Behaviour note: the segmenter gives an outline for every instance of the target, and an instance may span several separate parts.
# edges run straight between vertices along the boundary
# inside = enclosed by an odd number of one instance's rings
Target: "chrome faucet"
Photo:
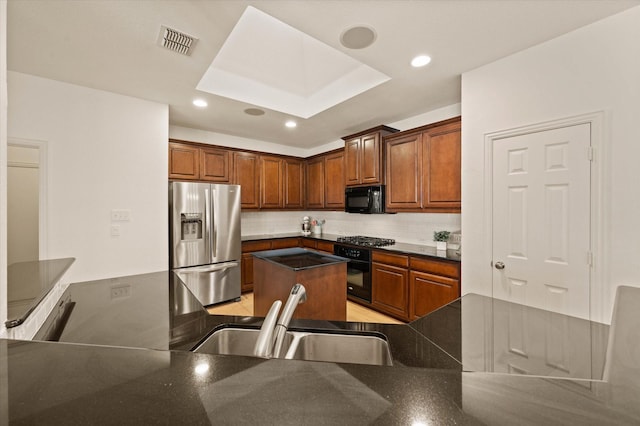
[[[272,305],[261,327],[254,351],[254,355],[262,358],[280,357],[286,332],[290,321],[295,310],[298,304],[305,302],[307,298],[306,291],[303,285],[298,283],[293,286],[285,305],[280,316],[276,323],[276,318],[282,304],[281,300],[276,300]]]

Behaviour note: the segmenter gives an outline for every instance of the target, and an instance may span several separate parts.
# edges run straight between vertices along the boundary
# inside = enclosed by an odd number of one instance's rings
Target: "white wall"
[[[202,130],[171,125],[169,129],[169,138],[234,148],[265,152],[274,154],[295,156],[304,158],[345,147],[343,139],[332,141],[317,147],[307,149],[288,146],[258,140],[239,137]],[[381,123],[402,131],[451,118],[461,115],[461,104],[457,103],[392,123]]]
[[[462,78],[462,179],[462,229],[464,236],[462,247],[463,291],[491,295],[491,243],[485,208],[484,136],[489,133],[552,120],[601,111],[605,114],[604,152],[596,153],[596,160],[605,166],[603,220],[600,224],[604,231],[603,264],[595,265],[603,274],[606,290],[603,295],[592,295],[599,308],[592,310],[592,320],[609,322],[615,289],[619,285],[640,286],[640,194],[638,190],[640,149],[640,43],[640,6],[464,74]]]
[[[167,214],[167,163],[168,107],[161,104],[9,71],[8,82],[10,106],[8,117],[9,138],[47,141],[48,227],[48,258],[75,257],[76,261],[66,276],[70,282],[84,281],[158,271],[168,269]],[[131,222],[119,222],[121,236],[111,236],[111,209],[127,209],[131,211]]]

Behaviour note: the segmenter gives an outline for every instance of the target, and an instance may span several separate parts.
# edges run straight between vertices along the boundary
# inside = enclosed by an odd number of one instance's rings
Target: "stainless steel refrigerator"
[[[204,306],[239,298],[241,293],[240,272],[241,252],[240,185],[230,185],[184,182],[172,182],[169,184],[170,260],[171,268]]]

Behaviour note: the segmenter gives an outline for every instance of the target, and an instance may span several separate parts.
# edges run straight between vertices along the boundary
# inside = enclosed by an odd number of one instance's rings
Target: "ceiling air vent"
[[[173,51],[175,51],[189,56],[197,40],[197,38],[166,26],[161,26],[158,42],[159,45]]]

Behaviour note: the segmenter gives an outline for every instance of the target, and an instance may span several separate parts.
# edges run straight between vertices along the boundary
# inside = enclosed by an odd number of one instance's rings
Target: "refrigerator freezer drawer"
[[[239,298],[241,294],[240,273],[240,263],[235,261],[183,269],[173,270],[196,298],[205,306],[214,304]]]

